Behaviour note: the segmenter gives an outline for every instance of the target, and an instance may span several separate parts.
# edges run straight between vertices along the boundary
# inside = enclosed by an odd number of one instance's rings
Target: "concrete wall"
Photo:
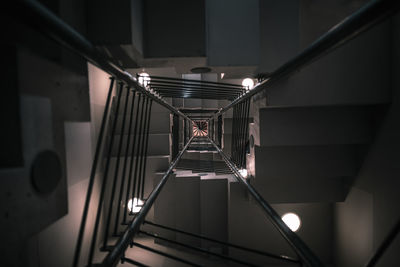
[[[301,49],[303,49],[309,45],[322,35],[328,31],[334,26],[356,11],[369,1],[367,0],[327,0],[323,1],[313,0],[299,0],[299,20],[300,42]]]
[[[363,266],[382,241],[391,228],[399,218],[399,210],[398,205],[400,198],[398,191],[400,184],[398,163],[400,159],[398,152],[400,148],[399,136],[400,132],[398,121],[400,114],[400,80],[398,74],[400,70],[400,16],[396,15],[392,20],[392,80],[393,98],[386,115],[383,119],[381,127],[373,143],[348,197],[344,203],[336,204],[336,257],[338,266]],[[398,236],[396,240],[376,266],[396,266],[400,264],[400,240]]]
[[[131,0],[131,22],[132,42],[133,46],[142,54],[143,54],[143,0]]]
[[[28,257],[27,266],[38,266],[42,267],[61,266],[68,267],[72,265],[81,218],[86,195],[88,180],[92,158],[90,136],[90,123],[67,123],[65,127],[66,133],[67,161],[68,199],[68,214],[63,217],[36,235],[30,238],[28,245]],[[86,233],[86,240],[84,244],[84,252],[88,247],[88,233]],[[93,221],[93,212],[88,217],[90,223]],[[98,190],[94,189],[94,195],[98,194]]]
[[[297,54],[299,50],[299,0],[280,1],[270,0],[261,0],[259,4],[260,44],[260,53],[259,72],[271,72],[273,71]]]
[[[125,0],[123,1],[119,1],[118,5],[108,1],[88,1],[87,5],[89,6],[87,17],[87,22],[88,36],[93,43],[97,45],[112,44],[116,45],[129,44],[132,42],[132,33],[131,28],[132,26],[131,17],[133,9],[131,6],[131,0]]]
[[[226,66],[257,65],[259,61],[259,0],[237,0],[233,1],[213,0],[206,0],[207,49],[208,65],[213,66]]]
[[[196,57],[205,55],[205,24],[204,1],[200,0],[193,1],[177,0],[173,1],[153,0],[148,0],[144,2],[144,57]]]
[[[66,171],[67,175],[68,207],[68,213],[60,219],[29,239],[26,247],[27,255],[25,266],[38,266],[42,267],[63,266],[67,267],[71,266],[75,250],[79,228],[81,223],[83,208],[85,201],[92,162],[92,158],[96,145],[98,132],[100,125],[105,102],[109,85],[108,75],[89,63],[89,81],[91,122],[65,122]],[[83,247],[81,254],[81,263],[85,262],[92,232],[95,213],[95,206],[91,204],[85,233]],[[95,176],[97,181],[94,186],[92,202],[97,203],[99,192],[99,176]]]

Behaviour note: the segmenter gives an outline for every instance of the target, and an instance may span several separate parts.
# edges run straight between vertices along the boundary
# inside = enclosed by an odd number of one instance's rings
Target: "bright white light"
[[[135,198],[134,197],[133,202],[131,198],[128,203],[128,207],[129,211],[132,211],[133,213],[137,213],[141,210],[143,203],[143,201],[139,199]],[[133,205],[133,210],[132,207],[132,203]]]
[[[221,79],[223,79],[223,78],[225,74],[226,73],[221,73]]]
[[[282,219],[289,228],[294,232],[295,232],[300,228],[301,224],[301,222],[299,216],[294,213],[287,213],[282,216]]]
[[[244,80],[243,78],[242,85],[242,86],[248,89],[248,90],[253,88],[254,87],[254,83],[253,79],[249,78],[245,78]]]
[[[144,72],[143,72],[139,74],[138,80],[139,84],[140,84],[145,87],[149,84],[150,80],[151,80],[149,74],[148,74]]]
[[[247,178],[248,173],[247,170],[248,169],[240,169],[239,172],[244,178]]]

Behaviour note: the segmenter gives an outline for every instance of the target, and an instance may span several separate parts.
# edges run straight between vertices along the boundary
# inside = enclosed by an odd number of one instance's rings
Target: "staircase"
[[[342,234],[355,226],[335,213],[342,207],[336,204],[348,200],[349,191],[365,164],[364,159],[370,153],[381,122],[391,103],[398,62],[393,57],[398,56],[396,22],[391,17],[400,6],[391,1],[375,0],[332,29],[300,54],[270,73],[263,62],[248,66],[238,63],[213,64],[212,55],[203,55],[178,71],[178,67],[168,65],[181,60],[159,58],[146,60],[137,65],[139,71],[125,70],[114,53],[121,48],[135,58],[135,46],[117,44],[112,52],[100,43],[97,48],[37,1],[19,1],[10,11],[20,10],[17,23],[30,23],[56,40],[63,48],[68,47],[106,72],[110,82],[101,125],[93,125],[99,133],[91,170],[87,182],[87,194],[80,227],[75,227],[78,236],[72,266],[178,266],[182,265],[203,266],[330,266],[335,263],[334,250],[347,248],[341,244],[335,244]],[[28,114],[30,110],[50,122],[48,101],[23,96],[22,117],[27,119],[23,127],[36,120]],[[386,238],[375,225],[364,232],[377,241],[369,242],[373,251],[383,238],[383,249],[400,230],[398,222]],[[290,230],[281,217],[288,212],[298,213],[302,219],[300,231]],[[371,190],[371,207],[384,206],[388,201],[380,190]],[[50,170],[40,164],[23,173],[35,183],[37,177],[46,177],[37,171]],[[374,214],[368,220],[370,224],[388,224],[387,209],[382,210],[383,219]],[[242,86],[239,80],[250,73],[259,84],[254,88]],[[40,201],[59,204],[60,199],[66,200],[65,191],[60,197],[47,198],[46,194],[35,196]],[[264,54],[271,44],[265,45],[266,38],[262,35],[263,51],[251,51],[267,60],[274,59]],[[159,68],[145,80],[136,73]],[[25,210],[38,216],[43,206],[37,201],[36,211]],[[193,125],[201,125],[200,136],[194,137]],[[61,209],[53,221],[65,214],[67,208],[64,204]],[[42,137],[51,140],[52,130],[47,128]],[[158,76],[157,71],[170,73],[171,78]],[[298,16],[302,16],[307,4],[302,3]],[[134,210],[128,205],[139,198]],[[57,145],[64,135],[56,133]],[[373,168],[365,173],[378,176]],[[25,200],[33,196],[29,193],[23,192]],[[56,81],[47,87],[60,86]],[[192,67],[199,62],[205,67]],[[64,122],[64,117],[55,123]],[[43,75],[34,71],[35,76]]]

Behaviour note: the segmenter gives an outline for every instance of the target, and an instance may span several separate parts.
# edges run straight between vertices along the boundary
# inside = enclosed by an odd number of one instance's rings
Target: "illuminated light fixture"
[[[221,78],[222,80],[225,75],[225,73],[221,73]]]
[[[243,178],[247,178],[248,174],[248,173],[247,169],[240,169],[239,172],[243,177]]]
[[[147,87],[151,79],[150,78],[149,74],[148,74],[144,72],[141,73],[137,75],[139,75],[138,79],[138,83],[145,87]]]
[[[254,87],[254,83],[253,79],[249,78],[245,78],[244,80],[243,78],[242,85],[242,86],[246,88],[248,90],[252,89]]]
[[[144,202],[142,200],[135,198],[134,198],[132,202],[132,199],[129,200],[128,205],[128,210],[132,212],[133,213],[138,213],[141,209]]]
[[[300,228],[301,224],[301,223],[300,219],[298,215],[294,213],[287,213],[282,216],[282,219],[289,228],[294,232],[295,232]]]

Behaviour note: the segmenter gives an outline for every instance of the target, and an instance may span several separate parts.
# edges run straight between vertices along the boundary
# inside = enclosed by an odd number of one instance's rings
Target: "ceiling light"
[[[300,228],[301,224],[301,223],[300,219],[298,215],[294,213],[287,213],[282,216],[282,219],[289,228],[294,232],[295,232]]]
[[[249,78],[245,78],[244,80],[243,78],[242,85],[242,86],[249,90],[250,88],[251,90],[254,86],[254,82],[253,79]]]
[[[247,169],[240,169],[239,172],[243,177],[243,178],[247,178],[248,174]]]
[[[140,84],[146,88],[150,81],[151,80],[149,74],[144,72],[141,73],[137,75],[139,75],[138,80],[139,84]]]
[[[138,213],[141,209],[144,202],[142,200],[135,198],[134,198],[132,202],[132,199],[129,200],[128,205],[128,210],[132,212],[133,213]]]

